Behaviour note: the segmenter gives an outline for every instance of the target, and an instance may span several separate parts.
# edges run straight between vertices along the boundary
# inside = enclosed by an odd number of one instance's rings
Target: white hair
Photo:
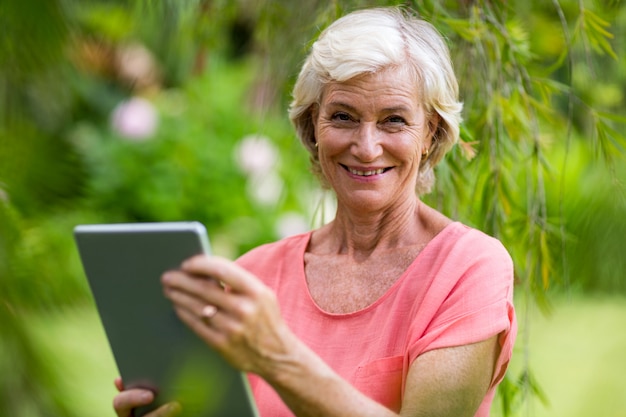
[[[427,158],[423,159],[418,174],[416,189],[418,195],[429,192],[434,182],[433,168],[458,139],[462,105],[458,100],[458,84],[453,70],[449,51],[442,37],[430,23],[420,19],[404,8],[391,7],[359,10],[338,19],[322,32],[312,47],[295,84],[289,114],[298,136],[310,154],[313,171],[318,174],[323,184],[327,185],[321,170],[315,144],[312,110],[314,105],[319,105],[325,86],[332,82],[344,82],[363,74],[374,73],[390,68],[402,69],[404,77],[398,82],[413,81],[418,88],[419,99],[432,123],[436,120],[437,124]]]

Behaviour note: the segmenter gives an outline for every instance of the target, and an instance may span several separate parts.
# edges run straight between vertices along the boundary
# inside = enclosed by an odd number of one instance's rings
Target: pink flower
[[[134,97],[130,99],[119,103],[114,110],[111,117],[111,126],[116,133],[125,138],[138,141],[145,140],[153,136],[157,128],[158,122],[158,115],[155,108],[149,101],[139,97]]]

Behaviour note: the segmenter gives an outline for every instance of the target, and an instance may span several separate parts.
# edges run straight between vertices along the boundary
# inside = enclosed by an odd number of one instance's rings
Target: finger
[[[202,315],[202,310],[209,302],[205,299],[207,290],[202,288],[196,288],[191,279],[183,277],[173,278],[174,279],[164,278],[164,295],[177,307],[186,309],[196,313],[198,315]]]
[[[202,330],[209,326],[216,330],[222,328],[217,325],[216,315],[227,316],[234,303],[228,300],[236,296],[224,293],[221,289],[198,286],[195,279],[191,278],[186,274],[178,273],[162,277],[165,283],[165,296],[172,301],[177,316],[189,327],[209,344],[213,345],[214,338],[209,335],[203,334]],[[201,295],[193,294],[194,291],[198,292],[203,291]],[[213,295],[206,293],[212,292]]]
[[[113,400],[113,407],[118,417],[131,417],[133,409],[139,406],[150,404],[154,399],[154,395],[151,391],[142,389],[132,389],[123,391],[116,395]]]
[[[169,289],[178,289],[197,296],[201,296],[209,292],[223,293],[224,289],[219,282],[213,279],[207,279],[200,276],[180,271],[167,271],[161,277],[161,281],[166,291]]]
[[[236,316],[236,302],[230,299],[236,296],[226,294],[221,290],[213,289],[211,294],[207,294],[208,289],[201,295],[192,294],[188,286],[194,284],[187,282],[194,280],[183,277],[175,280],[182,280],[182,283],[175,282],[165,290],[165,295],[172,303],[177,311],[186,310],[194,320],[200,320],[206,325],[211,324],[219,311],[223,315],[231,315]]]
[[[164,272],[163,276],[175,276],[182,275],[189,278],[193,278],[199,285],[204,286],[208,286],[218,288],[223,288],[220,282],[216,279],[206,274],[189,272],[181,269],[179,270],[171,270]]]
[[[219,311],[210,319],[210,323],[207,323],[203,318],[191,311],[186,309],[176,309],[176,313],[181,320],[195,333],[210,346],[215,348],[219,351],[224,347],[227,340],[225,335],[220,332],[220,321],[222,318]]]
[[[213,277],[201,272],[199,273],[191,273],[187,271],[182,270],[182,265],[180,269],[172,269],[165,272],[164,274],[175,273],[183,273],[187,275],[195,278],[204,282],[210,283],[223,288],[221,284],[218,280]],[[203,255],[197,255],[200,256],[205,256]]]
[[[182,412],[182,408],[180,404],[176,402],[172,402],[165,404],[157,409],[152,411],[143,417],[173,417],[177,416]]]
[[[240,293],[253,293],[262,289],[264,286],[260,280],[246,270],[235,263],[227,259],[215,256],[197,255],[183,262],[181,269],[185,272],[196,275],[202,275],[209,276],[219,281],[228,287],[232,291]]]
[[[236,332],[239,328],[236,323],[237,321],[246,322],[251,317],[255,317],[258,313],[259,305],[253,299],[240,294],[228,293],[216,288],[198,288],[193,278],[179,276],[174,278],[165,291],[166,297],[174,304],[175,308],[186,310],[196,318],[200,318],[205,325],[209,324],[213,327]],[[227,325],[216,326],[217,321]],[[220,316],[219,320],[214,319],[216,315]],[[193,292],[204,291],[199,294]]]
[[[214,280],[210,282],[193,278],[193,276],[189,274],[181,272],[169,272],[162,275],[162,280],[165,296],[178,306],[200,315],[204,307],[208,305],[214,306],[220,310],[230,312],[235,308],[235,302],[227,292]]]
[[[121,377],[118,377],[114,379],[114,382],[115,386],[119,393],[120,392],[124,390],[124,388],[123,382],[121,378]]]

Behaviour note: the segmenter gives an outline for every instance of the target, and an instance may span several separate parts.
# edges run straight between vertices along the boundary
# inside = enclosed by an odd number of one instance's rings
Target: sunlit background
[[[465,105],[462,139],[438,169],[436,189],[424,199],[445,213],[500,238],[512,254],[516,267],[520,332],[513,362],[493,409],[493,416],[626,417],[626,201],[624,192],[626,143],[626,3],[620,0],[412,1],[171,0],[151,1],[6,0],[0,3],[0,417],[79,416],[112,417],[113,379],[118,375],[79,261],[71,230],[76,224],[95,223],[199,220],[207,226],[215,253],[232,258],[260,244],[310,229],[333,218],[333,195],[321,189],[309,169],[308,156],[298,142],[286,116],[290,90],[311,38],[340,14],[366,5],[410,4],[442,31],[451,47]]]

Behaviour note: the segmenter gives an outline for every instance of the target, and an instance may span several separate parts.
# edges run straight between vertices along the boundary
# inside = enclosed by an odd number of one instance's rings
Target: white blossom
[[[253,200],[257,203],[266,206],[272,206],[276,204],[283,192],[284,184],[281,178],[274,172],[270,172],[270,173],[262,176],[250,177],[248,181],[247,188],[248,193]]]
[[[263,176],[274,170],[279,158],[278,150],[268,137],[257,134],[253,134],[245,137],[241,140],[235,150],[235,158],[240,168],[249,176]]]
[[[307,221],[304,216],[298,213],[293,212],[289,212],[281,216],[278,220],[276,224],[276,233],[279,238],[282,238],[299,234],[303,233],[310,230],[310,225]]]
[[[123,137],[128,139],[141,141],[149,138],[154,135],[158,124],[158,115],[156,110],[152,104],[147,100],[139,97],[134,97],[126,101],[120,102],[112,112],[111,123],[113,130]]]

